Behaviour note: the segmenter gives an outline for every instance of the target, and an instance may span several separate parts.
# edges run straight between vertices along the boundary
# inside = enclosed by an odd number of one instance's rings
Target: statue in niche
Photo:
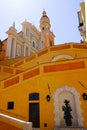
[[[70,104],[69,106],[69,101],[65,99],[64,103],[66,104],[62,106],[62,110],[64,111],[64,116],[65,122],[67,126],[72,126],[72,118],[73,118],[71,114],[71,110],[72,111]]]

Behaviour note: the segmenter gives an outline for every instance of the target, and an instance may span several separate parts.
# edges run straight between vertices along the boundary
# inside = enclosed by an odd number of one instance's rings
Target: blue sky
[[[32,23],[39,29],[39,21],[41,17],[44,8],[46,10],[47,14],[50,19],[51,25],[51,29],[54,33],[56,37],[55,38],[55,44],[58,44],[72,42],[80,42],[81,39],[80,34],[78,30],[78,20],[77,13],[80,9],[80,2],[84,2],[84,0],[1,0],[0,3],[0,39],[2,40],[6,38],[7,36],[7,34],[5,33],[11,25],[15,22],[16,28],[18,31],[18,33],[21,29],[21,24],[25,19],[26,17],[27,21],[28,21]]]

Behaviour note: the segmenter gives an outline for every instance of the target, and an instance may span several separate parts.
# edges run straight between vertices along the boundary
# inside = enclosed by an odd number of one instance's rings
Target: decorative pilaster
[[[24,44],[24,53],[23,55],[25,58],[26,54],[26,44]]]
[[[16,58],[16,39],[14,39],[13,47],[11,48],[13,48],[12,51],[13,55],[12,53],[12,58]]]
[[[30,56],[30,47],[28,47],[28,56]]]
[[[12,37],[10,34],[8,37],[8,39],[6,51],[6,57],[9,59],[11,56],[11,49]]]
[[[15,22],[13,22],[13,24],[6,33],[8,34],[8,39],[6,51],[6,57],[8,58],[12,58],[10,57],[15,58],[16,45],[16,41],[15,40],[17,36],[17,30],[15,28]],[[14,41],[15,41],[15,42],[14,43]]]

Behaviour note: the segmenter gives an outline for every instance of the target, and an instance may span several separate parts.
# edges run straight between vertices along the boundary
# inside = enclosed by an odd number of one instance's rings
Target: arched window
[[[44,30],[44,27],[41,29]]]
[[[52,41],[50,41],[50,46],[52,46]]]
[[[39,93],[32,93],[30,94],[29,95],[29,100],[39,100]]]
[[[41,45],[41,49],[45,48],[44,47],[44,42],[42,40]]]
[[[32,45],[35,49],[35,42],[33,40]]]
[[[3,42],[0,40],[0,51],[2,51]]]

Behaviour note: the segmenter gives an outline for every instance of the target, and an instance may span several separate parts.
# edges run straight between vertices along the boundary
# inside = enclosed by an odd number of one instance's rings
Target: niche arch
[[[71,60],[69,59],[73,59],[75,58],[71,56],[66,54],[61,54],[56,56],[52,59],[52,63],[53,62],[60,60],[65,59]]]
[[[57,88],[54,93],[53,96],[54,104],[53,102],[54,108],[54,121],[56,126],[65,126],[63,116],[63,112],[64,111],[60,110],[62,105],[63,105],[63,103],[64,99],[65,99],[69,100],[71,104],[70,104],[73,110],[72,111],[74,110],[73,115],[74,118],[72,122],[72,126],[83,126],[83,121],[84,121],[82,116],[82,112],[80,99],[80,95],[76,90],[74,87],[63,86],[62,88]],[[74,115],[75,114],[77,115]]]

